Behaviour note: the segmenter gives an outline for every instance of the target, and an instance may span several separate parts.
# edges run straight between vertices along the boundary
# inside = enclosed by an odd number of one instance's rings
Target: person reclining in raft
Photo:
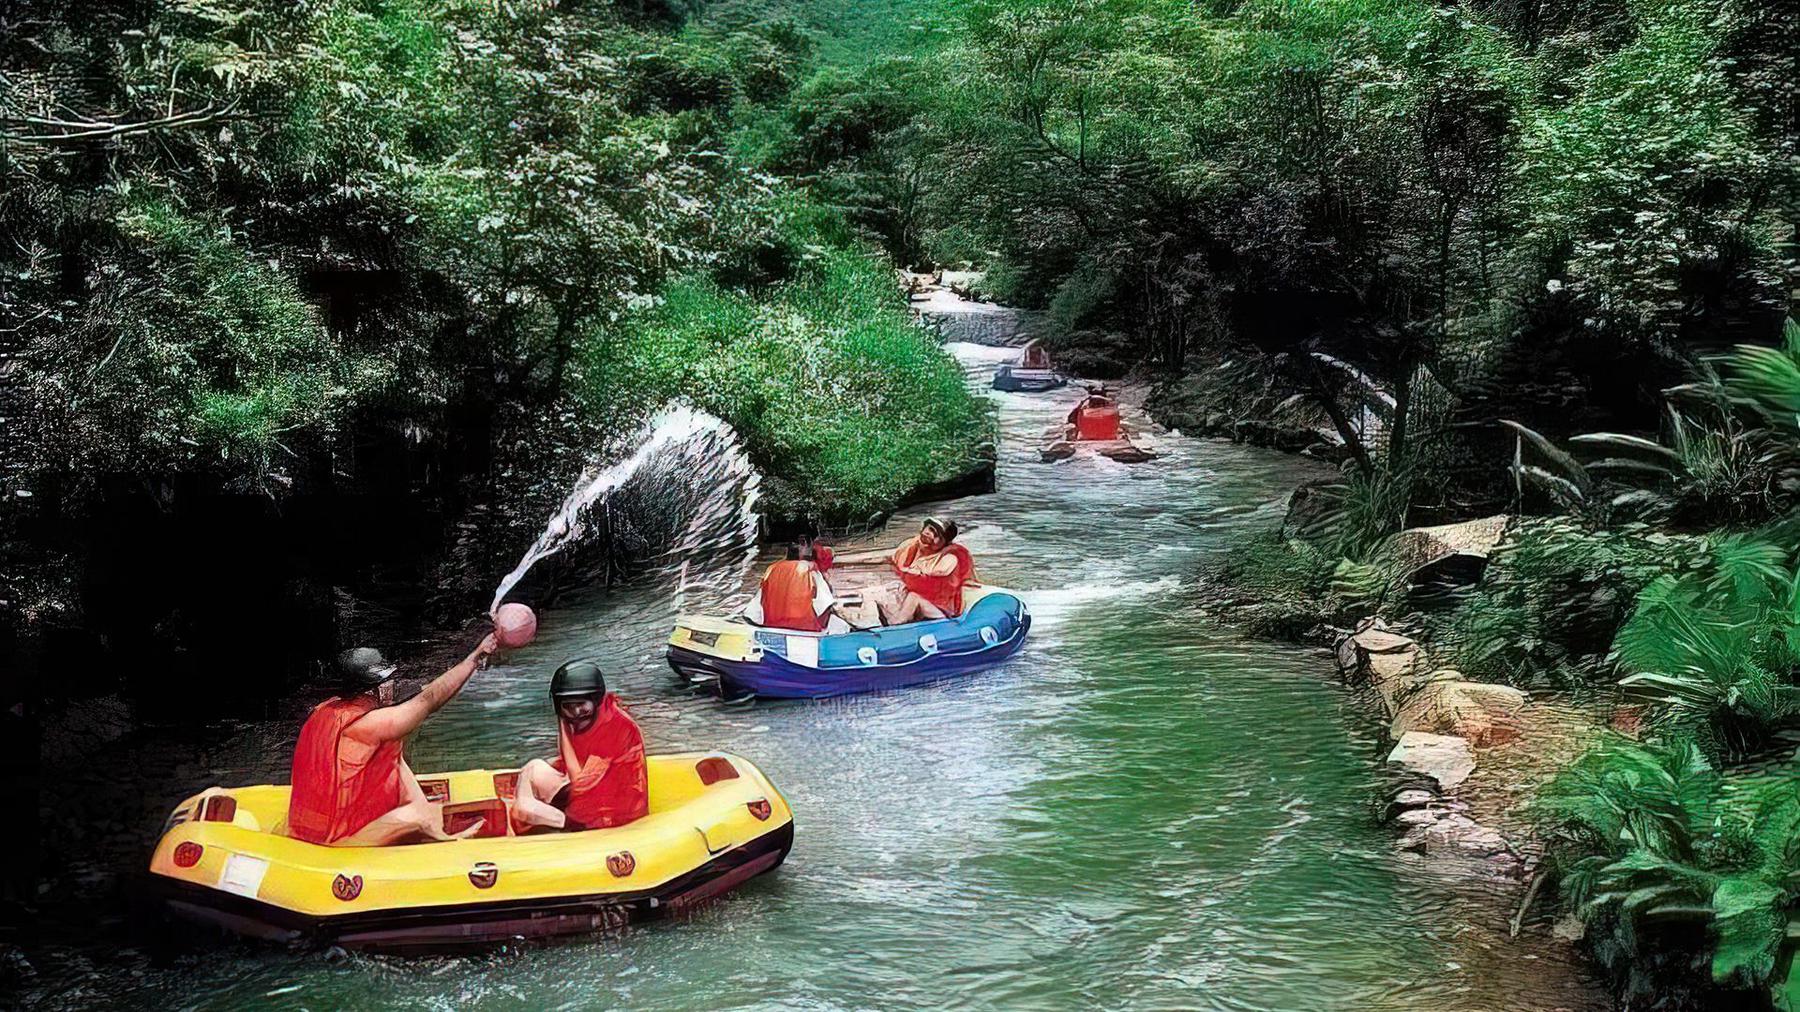
[[[511,816],[516,831],[539,827],[575,831],[625,825],[648,814],[647,769],[643,736],[638,726],[614,695],[606,692],[602,669],[590,660],[566,662],[553,674],[551,696],[558,720],[558,755],[554,760],[531,759],[521,770]]]
[[[861,627],[848,617],[839,604],[826,575],[832,564],[833,556],[831,549],[817,542],[797,541],[788,546],[785,559],[774,563],[764,575],[759,592],[744,610],[745,617],[755,624],[769,627],[840,634]]]
[[[382,846],[420,834],[437,841],[466,838],[482,829],[481,821],[453,835],[444,833],[441,806],[428,800],[404,757],[404,742],[425,720],[458,694],[473,673],[499,648],[495,635],[489,634],[467,657],[413,694],[406,693],[378,652],[365,647],[341,655],[338,666],[353,694],[326,700],[312,711],[302,728],[293,754],[287,835],[307,842],[333,846]]]
[[[975,579],[973,560],[966,547],[953,543],[959,530],[954,522],[937,517],[927,517],[922,523],[919,534],[900,545],[890,556],[889,562],[903,584],[903,592],[896,601],[883,602],[882,618],[889,625],[959,616],[963,610],[962,587]]]

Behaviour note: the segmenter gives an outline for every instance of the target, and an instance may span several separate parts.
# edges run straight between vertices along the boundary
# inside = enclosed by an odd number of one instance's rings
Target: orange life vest
[[[1083,406],[1077,410],[1075,420],[1079,440],[1110,440],[1120,438],[1120,413],[1116,406],[1105,406]]]
[[[764,624],[771,627],[810,631],[823,631],[824,623],[813,607],[814,589],[813,575],[815,568],[811,563],[799,560],[785,560],[772,565],[760,585]]]
[[[900,572],[899,576],[905,586],[940,609],[947,616],[955,617],[963,612],[962,586],[974,579],[974,568],[971,554],[961,544],[952,543],[933,554],[951,554],[957,561],[952,573],[945,576],[922,575]],[[897,571],[914,564],[924,552],[916,535],[900,546],[891,558]]]
[[[648,814],[647,764],[641,730],[612,693],[604,697],[594,723],[582,733],[568,737],[581,769],[566,772],[570,777],[570,796],[566,811],[567,817],[587,829],[624,825]],[[608,764],[601,773],[593,759],[606,760]],[[560,769],[563,765],[560,758],[552,764]]]
[[[302,727],[293,758],[287,832],[292,838],[327,845],[352,835],[402,804],[401,773],[403,741],[391,741],[373,747],[346,735],[348,726],[380,704],[365,694],[348,699],[333,698],[317,706]]]

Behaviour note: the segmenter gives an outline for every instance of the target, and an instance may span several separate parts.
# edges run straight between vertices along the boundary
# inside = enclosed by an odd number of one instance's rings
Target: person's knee
[[[534,798],[543,799],[554,793],[562,778],[553,766],[541,759],[531,759],[521,770],[520,783],[522,787],[527,788]]]

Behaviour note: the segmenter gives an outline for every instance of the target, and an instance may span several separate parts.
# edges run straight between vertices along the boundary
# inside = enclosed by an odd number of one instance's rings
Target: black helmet
[[[368,647],[357,647],[341,652],[336,659],[336,669],[340,682],[346,686],[360,690],[375,688],[390,678],[396,670],[396,666],[386,661],[378,650]]]
[[[565,663],[557,669],[552,679],[550,693],[553,699],[568,697],[602,697],[606,691],[602,669],[597,663],[589,660],[576,660]]]

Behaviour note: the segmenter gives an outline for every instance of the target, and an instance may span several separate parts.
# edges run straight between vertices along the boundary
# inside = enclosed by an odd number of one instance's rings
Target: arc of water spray
[[[564,549],[586,533],[586,517],[595,503],[602,502],[665,453],[679,450],[688,454],[695,464],[681,473],[684,478],[704,481],[709,466],[719,486],[742,489],[736,507],[735,538],[744,543],[741,566],[747,568],[755,558],[757,518],[754,508],[759,495],[760,477],[748,460],[734,430],[722,419],[678,402],[659,411],[645,426],[632,453],[613,465],[586,468],[573,489],[517,565],[499,584],[489,610],[494,612],[535,563]],[[700,544],[709,526],[720,521],[718,516],[695,512],[669,549],[670,553],[688,551]],[[681,583],[685,590],[687,575],[684,560]]]

